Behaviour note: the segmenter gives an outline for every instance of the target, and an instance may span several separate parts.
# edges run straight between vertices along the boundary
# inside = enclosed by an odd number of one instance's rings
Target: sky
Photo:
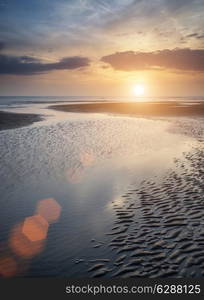
[[[204,0],[82,0],[0,0],[0,95],[45,96],[64,96],[68,95],[83,96],[133,96],[133,89],[136,83],[145,87],[145,96],[149,97],[176,96],[204,96]]]

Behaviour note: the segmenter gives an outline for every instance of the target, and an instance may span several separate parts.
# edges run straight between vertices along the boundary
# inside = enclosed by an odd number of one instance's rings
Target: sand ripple
[[[100,276],[132,278],[143,277],[199,277],[204,276],[204,185],[204,173],[203,168],[204,162],[203,137],[198,136],[198,146],[190,153],[184,153],[184,160],[175,160],[175,169],[168,172],[162,179],[146,180],[136,189],[133,183],[122,197],[123,201],[119,203],[117,201],[113,202],[113,209],[115,216],[115,221],[111,232],[107,233],[111,238],[108,246],[114,254],[113,261],[101,266]]]

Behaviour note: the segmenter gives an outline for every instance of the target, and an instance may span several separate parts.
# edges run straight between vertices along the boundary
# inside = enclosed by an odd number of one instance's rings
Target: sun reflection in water
[[[69,168],[65,175],[69,183],[74,184],[80,183],[82,179],[84,173],[84,169],[81,167],[77,167],[73,168]]]
[[[81,182],[87,170],[94,164],[95,160],[95,158],[93,153],[90,149],[89,151],[82,151],[82,152],[78,154],[78,162],[75,166],[71,167],[65,172],[65,176],[70,184],[77,184]]]
[[[93,165],[94,161],[94,157],[93,153],[89,152],[82,152],[80,155],[80,160],[83,166],[85,166],[85,167]]]
[[[108,201],[107,208],[108,209],[112,210],[114,207],[115,206],[121,207],[120,206],[122,207],[124,203],[124,199],[122,197],[118,197],[113,200],[109,202]]]

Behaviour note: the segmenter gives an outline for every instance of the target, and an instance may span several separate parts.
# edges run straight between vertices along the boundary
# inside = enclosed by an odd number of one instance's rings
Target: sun
[[[133,92],[135,96],[141,96],[145,94],[145,86],[142,84],[135,84],[133,88]]]

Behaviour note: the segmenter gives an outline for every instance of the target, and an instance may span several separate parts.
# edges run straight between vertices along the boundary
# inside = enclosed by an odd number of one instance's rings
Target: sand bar
[[[134,103],[130,102],[126,103],[122,102],[110,103],[104,103],[99,103],[72,104],[54,105],[48,107],[54,109],[61,111],[74,112],[83,112],[108,113],[125,114],[129,114],[145,116],[204,116],[204,103],[200,102],[196,102],[195,101],[196,105],[192,105],[187,103],[183,104],[178,102],[136,102]]]
[[[15,113],[0,111],[0,130],[12,129],[30,125],[31,124],[37,121],[43,120],[41,119],[43,118],[39,115],[35,114],[29,114]]]

